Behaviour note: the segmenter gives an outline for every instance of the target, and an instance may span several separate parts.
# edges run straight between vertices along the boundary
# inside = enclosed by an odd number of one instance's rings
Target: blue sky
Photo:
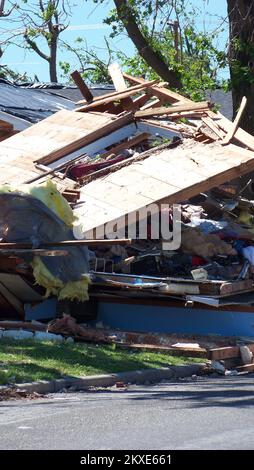
[[[62,39],[72,45],[77,37],[80,36],[86,40],[88,48],[97,48],[98,53],[103,58],[106,53],[104,41],[104,36],[108,37],[112,29],[103,23],[103,20],[114,6],[112,0],[105,0],[102,5],[96,4],[91,0],[86,1],[82,0],[76,2],[77,6],[73,10],[73,14],[70,20],[70,26],[62,35]],[[47,82],[49,80],[47,63],[37,55],[15,46],[10,46],[5,52],[0,62],[5,64],[20,73],[27,72],[29,76],[33,77],[35,73],[41,81]],[[208,33],[221,26],[221,18],[226,17],[226,0],[188,0],[188,7],[189,11],[195,11],[197,29],[204,30]],[[110,40],[113,47],[119,49],[130,55],[133,53],[134,49],[131,41],[124,37],[118,38]],[[59,52],[58,60],[69,61],[73,69],[78,65],[72,57]],[[227,30],[221,32],[217,45],[223,49],[227,39]],[[3,19],[0,19],[0,29],[9,29],[11,25]],[[226,71],[223,76],[228,76]],[[226,23],[222,26],[226,27]]]

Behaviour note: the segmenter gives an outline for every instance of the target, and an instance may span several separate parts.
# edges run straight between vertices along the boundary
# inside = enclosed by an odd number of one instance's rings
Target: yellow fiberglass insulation
[[[73,212],[67,201],[61,194],[57,189],[56,185],[52,180],[48,179],[47,181],[41,184],[33,185],[22,185],[18,187],[8,185],[4,185],[0,187],[0,192],[3,193],[13,192],[17,191],[22,194],[27,194],[32,196],[39,200],[43,203],[59,217],[68,227],[72,227],[73,223],[75,219]]]
[[[40,258],[35,256],[31,264],[33,268],[33,274],[37,284],[43,286],[46,290],[46,297],[51,295],[55,295],[61,300],[65,299],[76,300],[82,302],[89,299],[88,292],[89,276],[83,275],[81,280],[76,281],[72,281],[65,284],[59,279],[52,275]]]
[[[27,192],[32,196],[38,199],[42,202],[58,216],[67,226],[72,227],[74,220],[74,216],[72,210],[69,205],[67,201],[61,194],[57,189],[57,186],[49,179],[44,183],[40,185],[34,186],[30,186]]]
[[[34,256],[31,265],[33,269],[33,274],[37,284],[43,286],[46,290],[46,296],[55,295],[60,299],[66,299],[82,301],[88,300],[88,292],[89,276],[84,274],[81,275],[81,279],[64,283],[62,280],[52,274],[40,257]],[[29,195],[39,200],[60,218],[69,229],[72,229],[75,218],[71,208],[66,200],[57,189],[57,187],[49,178],[45,183],[38,185],[23,185],[19,187],[14,187],[7,185],[0,187],[0,193],[8,193],[17,192],[24,196]]]

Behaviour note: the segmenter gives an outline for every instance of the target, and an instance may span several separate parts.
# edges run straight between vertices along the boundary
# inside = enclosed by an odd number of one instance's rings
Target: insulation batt
[[[0,237],[7,242],[19,242],[32,243],[34,249],[43,243],[55,241],[74,240],[72,225],[74,218],[70,207],[67,202],[57,190],[55,185],[50,180],[44,185],[23,187],[19,190],[6,186],[0,187]],[[67,298],[82,301],[87,300],[88,296],[88,251],[86,247],[64,247],[70,255],[59,257],[43,257],[43,261],[38,257],[30,255],[23,255],[24,259],[31,264],[36,282],[46,289],[46,295],[55,294],[61,299]]]
[[[229,256],[232,255],[236,255],[235,249],[229,244],[220,239],[218,235],[212,234],[207,234],[203,233],[197,229],[193,228],[188,228],[182,232],[182,241],[181,245],[184,252],[188,253],[195,254],[203,258],[209,258],[218,255],[225,255]]]

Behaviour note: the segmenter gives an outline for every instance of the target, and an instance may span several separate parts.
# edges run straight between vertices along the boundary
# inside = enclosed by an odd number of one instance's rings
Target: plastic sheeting
[[[55,212],[39,199],[31,195],[21,191],[12,191],[9,187],[0,191],[0,237],[7,242],[17,242],[32,243],[34,249],[43,243],[55,241],[74,240],[72,228],[68,227],[64,221],[63,207],[60,203],[59,197],[58,202],[59,212],[62,217],[61,219],[57,213],[56,205],[53,208]],[[82,301],[87,299],[88,277],[84,274],[88,273],[88,249],[85,247],[72,247],[64,247],[68,252],[68,256],[56,257],[43,257],[43,262],[40,258],[29,255],[22,255],[26,262],[30,263],[34,270],[34,275],[37,282],[47,289],[47,295],[51,294],[55,294],[62,298],[76,299]],[[57,249],[57,247],[52,247],[52,249]],[[34,195],[36,192],[33,187]],[[70,221],[69,216],[66,220]],[[60,199],[62,197],[59,192]]]

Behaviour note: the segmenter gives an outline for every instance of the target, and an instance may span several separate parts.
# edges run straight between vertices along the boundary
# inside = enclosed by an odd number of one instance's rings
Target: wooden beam
[[[151,88],[147,90],[147,93],[151,94],[151,96],[156,96],[160,98],[162,98],[166,101],[170,103],[180,102],[193,103],[193,101],[167,88],[158,86],[152,86]],[[125,73],[123,73],[123,77],[129,81],[130,83],[137,84],[143,84],[147,82],[142,78],[140,77],[133,77]]]
[[[121,70],[118,64],[114,63],[109,65],[108,70],[112,80],[115,87],[116,91],[122,91],[127,89],[127,86],[124,80],[124,78]]]
[[[239,372],[253,372],[254,370],[254,363],[250,364],[249,364],[236,367],[236,370]]]
[[[76,240],[56,241],[41,243],[38,248],[43,248],[59,246],[61,247],[72,246],[87,246],[108,245],[112,245],[116,244],[123,245],[130,245],[133,241],[130,239],[98,239],[93,240],[87,239],[80,240]],[[0,243],[0,250],[15,249],[32,249],[32,243],[7,242],[5,243]]]
[[[247,98],[244,96],[242,99],[241,104],[238,111],[232,126],[228,133],[225,137],[222,142],[222,145],[226,145],[230,143],[234,136],[239,126],[240,121],[243,113],[247,104]]]
[[[122,72],[118,64],[114,63],[108,67],[108,70],[116,90],[117,92],[125,91],[127,90],[127,86],[125,82],[123,77]],[[127,110],[134,110],[133,101],[130,96],[121,101],[122,106]]]
[[[210,360],[220,360],[224,359],[240,357],[240,350],[239,346],[226,346],[228,347],[224,347],[211,349],[210,348],[208,356]]]
[[[218,138],[223,139],[224,139],[225,135],[225,134],[219,127],[216,123],[217,122],[210,117],[208,116],[201,116],[201,120],[216,134]]]
[[[129,343],[131,344],[116,342],[116,346],[123,349],[136,350],[146,351],[153,352],[168,354],[176,356],[185,356],[194,357],[207,358],[207,349],[203,348],[179,347],[167,346],[165,345],[155,344]]]
[[[71,76],[73,80],[79,89],[81,93],[85,99],[88,103],[92,101],[93,101],[93,95],[82,78],[80,74],[76,69],[75,71],[71,73]]]
[[[141,118],[162,115],[166,114],[166,115],[188,111],[204,110],[208,109],[210,104],[208,101],[203,101],[205,102],[185,104],[181,105],[177,105],[169,107],[165,107],[153,108],[145,110],[137,111],[134,115],[135,118]]]
[[[133,115],[131,112],[120,117],[117,117],[108,124],[100,128],[94,130],[88,134],[66,145],[63,144],[63,147],[56,150],[43,157],[36,160],[36,163],[42,163],[47,165],[53,162],[70,153],[75,151],[104,136],[107,135],[116,130],[133,121]]]
[[[140,84],[127,88],[127,90],[119,91],[118,93],[118,91],[98,97],[98,99],[94,99],[93,103],[89,104],[89,105],[78,108],[76,111],[80,111],[84,110],[85,111],[89,109],[93,108],[97,105],[99,105],[112,102],[113,101],[117,101],[131,96],[150,87],[155,84],[159,80],[154,80]],[[87,104],[82,100],[77,103],[81,104]]]
[[[235,139],[249,149],[254,151],[254,136],[251,135],[247,132],[240,128],[238,128],[234,136]],[[214,119],[218,126],[226,133],[227,133],[232,129],[233,125],[234,124],[219,112],[215,113],[209,110],[208,115],[213,119]]]

